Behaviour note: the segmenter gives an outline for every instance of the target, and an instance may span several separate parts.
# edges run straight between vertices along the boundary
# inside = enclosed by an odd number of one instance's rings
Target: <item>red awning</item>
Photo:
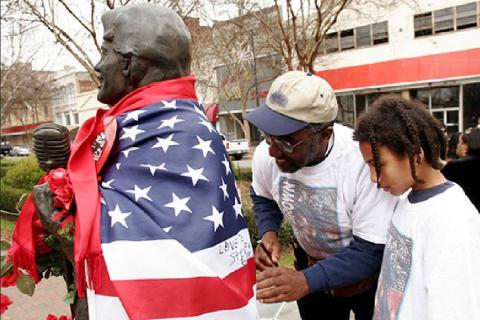
[[[205,114],[206,112],[207,117],[210,122],[215,123],[219,120],[218,116],[219,108],[219,104],[217,103],[214,103],[210,104],[204,104]]]
[[[49,122],[40,122],[38,123],[30,124],[17,126],[13,126],[4,128],[1,129],[0,133],[3,135],[15,135],[24,134],[28,132],[30,132],[36,128],[40,125]]]
[[[335,90],[340,90],[388,85],[403,83],[471,76],[476,76],[480,74],[480,49],[471,49],[469,50],[437,54],[417,57],[400,59],[369,64],[321,71],[315,73],[328,81]]]

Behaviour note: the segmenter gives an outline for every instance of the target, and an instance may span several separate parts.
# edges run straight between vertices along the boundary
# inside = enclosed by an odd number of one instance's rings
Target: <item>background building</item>
[[[448,0],[439,1],[425,0],[418,0],[415,5],[404,5],[390,8],[364,7],[362,13],[351,11],[342,12],[336,24],[328,36],[316,61],[317,74],[323,77],[331,83],[337,94],[340,107],[338,119],[352,126],[358,117],[382,93],[397,93],[406,97],[418,99],[426,104],[432,114],[444,123],[449,133],[461,131],[476,125],[480,114],[480,1]]]
[[[84,107],[85,102],[82,93],[89,92],[96,89],[96,85],[87,72],[77,72],[73,67],[65,66],[63,70],[56,73],[52,85],[54,119],[55,123],[66,126],[70,130],[76,128],[78,128],[81,123],[79,113],[79,103],[78,99],[81,98],[82,102],[80,106]],[[97,105],[98,108],[101,105]]]

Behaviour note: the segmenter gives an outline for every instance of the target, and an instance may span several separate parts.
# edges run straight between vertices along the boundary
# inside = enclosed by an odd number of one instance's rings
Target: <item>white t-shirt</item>
[[[375,183],[371,182],[369,170],[364,161],[359,149],[358,143],[352,140],[352,130],[346,127],[334,124],[334,134],[330,142],[333,146],[330,154],[324,161],[317,165],[303,168],[294,173],[284,173],[280,171],[273,158],[268,154],[268,145],[263,141],[255,151],[252,164],[253,172],[253,180],[252,185],[257,195],[273,200],[277,203],[284,216],[291,224],[296,237],[299,243],[310,256],[320,259],[336,253],[349,244],[352,239],[352,234],[368,241],[378,244],[385,243],[388,225],[397,199],[377,188]]]
[[[388,235],[377,292],[374,319],[383,320],[426,320],[430,319],[461,320],[480,319],[480,215],[457,184],[447,189],[423,201],[417,197],[416,203],[410,202],[406,197],[400,201],[394,213]]]

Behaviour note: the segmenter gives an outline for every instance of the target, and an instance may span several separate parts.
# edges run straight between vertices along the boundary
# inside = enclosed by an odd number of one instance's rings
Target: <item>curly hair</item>
[[[438,120],[429,114],[427,107],[418,101],[410,101],[398,95],[391,94],[379,97],[368,110],[359,117],[353,136],[354,140],[361,142],[367,142],[371,145],[378,186],[381,173],[379,150],[379,146],[385,146],[400,158],[408,156],[412,177],[417,183],[424,183],[417,176],[414,163],[417,156],[423,151],[427,162],[435,169],[441,169],[443,165],[442,160],[446,155],[446,137],[442,126]]]

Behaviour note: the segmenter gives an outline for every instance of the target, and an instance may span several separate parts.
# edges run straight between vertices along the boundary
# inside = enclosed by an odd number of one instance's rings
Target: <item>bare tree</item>
[[[16,8],[24,14],[23,20],[33,25],[40,26],[45,29],[53,36],[55,43],[65,49],[90,75],[93,81],[99,84],[94,68],[96,62],[92,60],[101,55],[101,39],[98,33],[100,25],[100,18],[102,13],[109,10],[132,3],[140,2],[157,3],[170,8],[176,11],[183,17],[189,16],[198,4],[198,0],[189,1],[185,0],[78,0],[3,0],[11,6]]]
[[[36,123],[41,120],[45,120],[49,113],[49,104],[51,97],[50,87],[51,77],[51,73],[46,71],[32,71],[32,61],[40,47],[33,48],[28,45],[30,35],[32,28],[21,19],[14,21],[8,18],[8,15],[2,15],[2,42],[8,43],[8,50],[2,51],[2,57],[0,77],[1,100],[0,101],[2,127],[6,127],[14,125],[21,125],[27,127],[28,124]],[[13,12],[13,7],[3,6],[7,3],[2,3],[2,13],[8,11]]]

